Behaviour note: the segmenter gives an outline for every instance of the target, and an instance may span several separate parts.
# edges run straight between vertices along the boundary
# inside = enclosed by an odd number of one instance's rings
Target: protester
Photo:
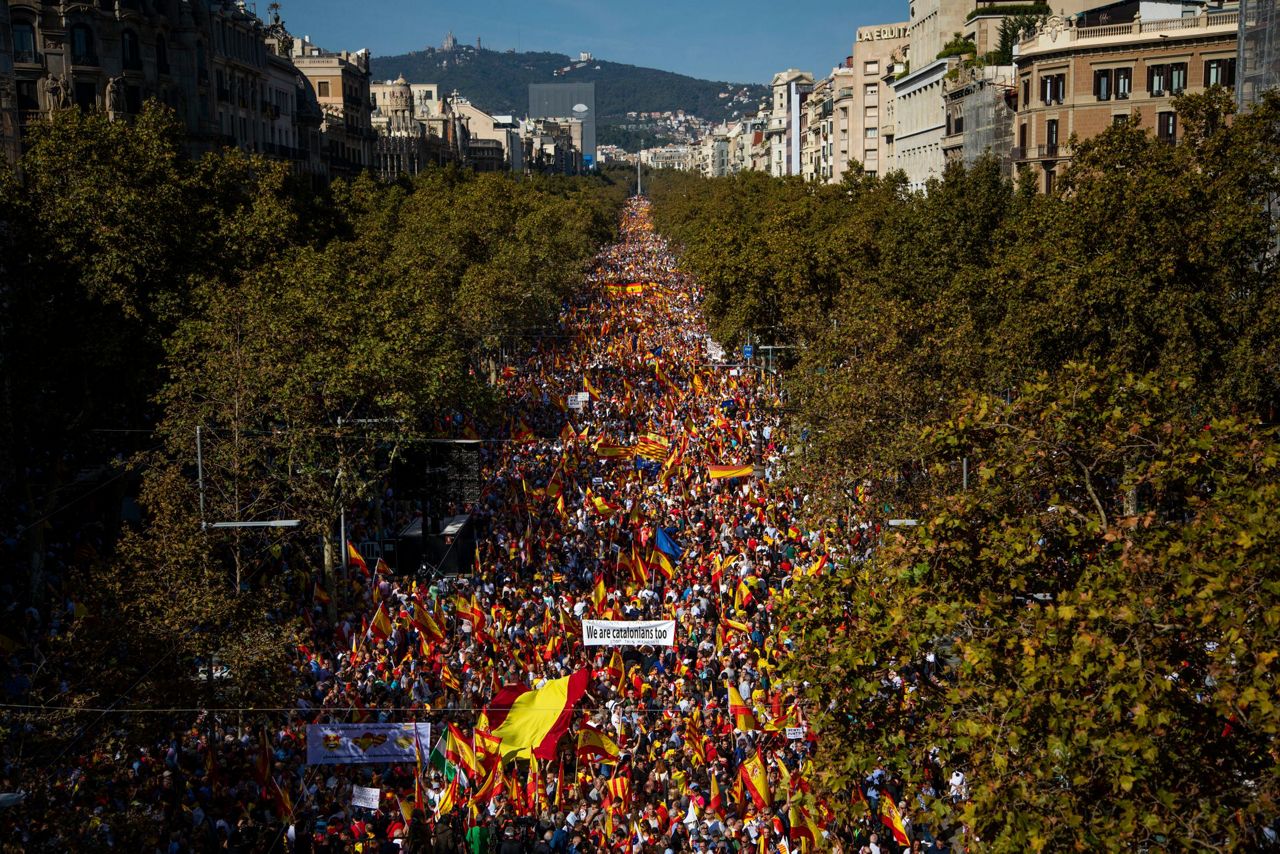
[[[619,242],[600,252],[582,298],[564,308],[559,336],[542,339],[498,377],[511,419],[485,446],[482,494],[474,506],[441,508],[470,514],[480,536],[473,571],[458,578],[419,578],[414,568],[353,560],[341,590],[318,591],[306,607],[313,638],[297,651],[298,712],[239,722],[201,720],[175,730],[165,743],[85,756],[52,770],[21,816],[2,816],[5,831],[28,851],[74,850],[110,843],[113,815],[140,806],[153,825],[153,851],[362,851],[576,854],[598,851],[903,850],[909,845],[910,804],[928,805],[879,768],[856,791],[824,793],[867,804],[862,822],[841,826],[810,782],[818,735],[808,729],[804,705],[777,674],[792,645],[776,614],[793,581],[851,553],[851,544],[803,524],[804,496],[773,481],[786,457],[788,440],[772,376],[715,359],[701,314],[701,291],[652,227],[648,202],[634,198],[626,208]],[[399,765],[306,766],[306,724],[430,721],[434,732],[460,732],[473,758],[427,756]],[[492,701],[504,685],[536,688],[583,671],[590,680],[550,758],[502,763],[491,734]],[[583,646],[582,618],[614,620],[674,620],[674,646]],[[408,520],[409,509],[382,501],[377,514],[351,514],[350,540],[377,542]],[[351,806],[357,784],[382,792],[378,811]],[[957,769],[950,788],[949,797],[964,797],[963,774]],[[459,417],[446,426],[455,435],[477,428]],[[325,618],[330,596],[342,607],[336,623]],[[899,823],[880,817],[897,803]],[[57,825],[31,818],[61,814]]]

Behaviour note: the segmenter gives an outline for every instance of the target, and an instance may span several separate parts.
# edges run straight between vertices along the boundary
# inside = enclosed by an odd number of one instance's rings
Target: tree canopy
[[[711,326],[720,342],[789,345],[785,383],[795,435],[788,478],[812,495],[830,535],[856,546],[848,564],[796,583],[788,613],[797,648],[787,677],[802,685],[821,741],[819,764],[828,792],[847,791],[878,767],[928,794],[911,805],[922,824],[966,829],[966,841],[989,850],[1222,850],[1256,845],[1276,814],[1276,618],[1273,521],[1264,510],[1276,490],[1277,310],[1280,305],[1270,204],[1276,192],[1280,98],[1235,116],[1229,93],[1213,90],[1177,101],[1186,139],[1172,147],[1129,122],[1078,144],[1057,193],[1042,196],[989,161],[949,169],[922,193],[909,192],[902,174],[871,177],[856,171],[835,188],[746,174],[718,180],[668,174],[652,182],[659,227],[682,246],[684,266],[705,283]],[[967,770],[970,797],[954,803],[936,774],[940,763]],[[864,809],[855,797],[838,805],[851,818]]]

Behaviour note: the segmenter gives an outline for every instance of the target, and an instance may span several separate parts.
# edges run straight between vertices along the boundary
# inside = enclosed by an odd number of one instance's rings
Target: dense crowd
[[[964,798],[964,774],[926,759],[931,785],[911,793],[885,769],[874,769],[854,791],[818,793],[810,783],[819,734],[808,729],[804,705],[777,674],[792,645],[778,614],[793,581],[847,555],[847,544],[802,523],[804,496],[774,482],[788,448],[772,378],[752,365],[727,365],[705,333],[698,289],[652,229],[647,201],[631,200],[624,216],[621,240],[600,253],[583,296],[563,312],[560,335],[542,340],[500,377],[511,415],[502,439],[485,443],[482,498],[466,510],[479,536],[473,571],[449,578],[398,572],[373,559],[350,566],[342,587],[307,603],[311,640],[297,650],[299,689],[295,712],[242,720],[197,718],[158,744],[66,757],[29,788],[26,803],[0,814],[10,851],[84,850],[111,846],[125,814],[152,827],[153,851],[439,852],[742,851],[842,850],[847,851],[951,850],[951,839],[911,820],[932,797]],[[552,761],[509,763],[497,791],[480,792],[492,768],[462,769],[434,764],[312,766],[306,765],[305,724],[426,720],[439,732],[451,725],[481,747],[485,708],[504,684],[539,685],[583,670],[591,682]],[[675,646],[585,647],[580,636],[582,618],[677,621]],[[863,803],[862,820],[841,824],[829,808],[836,797]],[[378,811],[352,806],[353,786],[377,787],[383,799]],[[18,788],[16,757],[7,757],[5,791]],[[578,749],[585,728],[595,749]],[[338,620],[328,620],[330,595],[338,607]]]

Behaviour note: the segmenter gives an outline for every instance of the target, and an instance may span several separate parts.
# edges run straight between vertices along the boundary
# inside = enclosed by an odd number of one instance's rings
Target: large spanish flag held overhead
[[[711,479],[725,479],[751,476],[754,471],[754,467],[749,464],[744,466],[722,465],[715,465],[709,466],[709,475]]]
[[[742,780],[753,802],[758,810],[768,809],[772,804],[772,795],[764,762],[758,752],[742,762],[739,769]]]
[[[570,676],[547,682],[541,689],[533,690],[523,685],[507,685],[498,691],[486,712],[493,734],[501,739],[501,749],[504,759],[525,759],[536,758],[552,760],[556,757],[556,744],[567,730],[574,709],[585,693],[589,680],[590,670],[582,670]]]

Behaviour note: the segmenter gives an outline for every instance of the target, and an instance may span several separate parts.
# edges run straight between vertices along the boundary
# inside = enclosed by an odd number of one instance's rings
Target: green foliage
[[[1050,15],[1052,11],[1050,5],[1042,3],[1029,3],[1027,4],[1006,4],[980,7],[976,8],[969,13],[966,20],[972,20],[979,16],[1003,16],[1007,17],[1022,16],[1031,16],[1042,17]]]
[[[959,33],[955,33],[952,39],[946,43],[936,57],[938,59],[961,56],[972,56],[976,51],[976,46],[973,41],[964,37]]]
[[[493,397],[488,381],[497,353],[543,331],[582,282],[583,265],[612,234],[627,187],[608,178],[532,178],[437,169],[387,186],[364,176],[319,195],[293,184],[286,166],[230,150],[186,160],[172,116],[151,104],[133,124],[67,110],[36,131],[19,178],[0,179],[0,240],[4,240],[4,297],[14,311],[2,320],[6,434],[5,501],[27,501],[25,522],[67,500],[63,485],[79,467],[100,463],[109,451],[104,437],[123,427],[147,439],[131,462],[141,481],[142,526],[125,532],[115,551],[77,574],[78,599],[97,619],[79,620],[54,653],[79,678],[64,704],[130,701],[166,705],[206,701],[208,687],[193,679],[196,658],[216,653],[232,672],[217,688],[231,704],[277,706],[286,700],[292,626],[280,606],[310,572],[333,591],[337,524],[340,509],[371,493],[404,443],[438,432],[442,420],[459,411],[482,414]],[[202,430],[205,521],[301,519],[295,532],[204,531],[195,476],[197,427]],[[42,556],[44,525],[26,531],[22,547]],[[37,560],[27,584],[36,599],[45,592]],[[80,659],[105,661],[94,673],[76,667]]]
[[[372,74],[375,79],[393,79],[402,73],[409,81],[436,82],[444,94],[457,90],[482,109],[492,113],[524,115],[528,108],[528,85],[532,83],[596,83],[596,115],[602,119],[621,119],[630,111],[685,111],[711,121],[727,119],[744,105],[731,105],[732,98],[719,98],[721,92],[735,94],[747,89],[751,108],[767,95],[767,86],[702,80],[681,74],[597,59],[560,77],[555,72],[578,63],[567,55],[551,52],[503,52],[463,47],[452,53],[425,51],[396,56],[375,56],[372,61]]]
[[[886,518],[916,518],[920,526],[862,542],[843,566],[797,585],[787,617],[798,646],[788,677],[808,684],[807,705],[822,736],[817,772],[826,792],[847,792],[851,781],[883,765],[919,792],[934,747],[942,764],[968,774],[972,802],[958,807],[935,797],[916,821],[972,831],[972,844],[987,850],[1228,850],[1257,848],[1259,828],[1274,817],[1277,792],[1275,681],[1277,650],[1276,522],[1264,509],[1277,498],[1280,445],[1259,423],[1273,422],[1280,395],[1280,298],[1269,204],[1280,187],[1280,97],[1236,117],[1228,94],[1212,91],[1178,100],[1186,142],[1174,148],[1127,124],[1077,145],[1060,193],[1048,198],[1013,184],[994,161],[948,170],[919,194],[908,191],[903,176],[854,173],[834,189],[746,175],[724,180],[662,175],[652,186],[660,228],[683,247],[682,263],[704,283],[712,331],[727,346],[751,339],[799,346],[786,379],[794,445],[787,476],[805,491],[835,543],[856,538],[850,520],[882,525]]]

